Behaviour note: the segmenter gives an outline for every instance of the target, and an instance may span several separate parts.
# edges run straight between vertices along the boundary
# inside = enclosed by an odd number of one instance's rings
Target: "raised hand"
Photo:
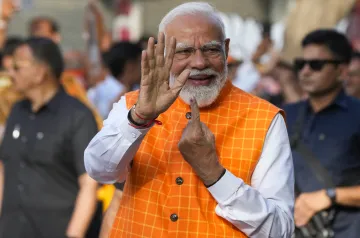
[[[148,120],[152,120],[165,111],[171,106],[178,96],[186,81],[190,73],[190,70],[185,70],[178,76],[176,81],[171,88],[169,84],[170,72],[172,66],[176,44],[176,40],[173,36],[165,41],[165,35],[160,32],[158,36],[158,42],[156,46],[154,38],[150,38],[148,42],[147,50],[142,52],[142,63],[141,67],[142,73],[139,98],[135,108],[136,112],[135,116],[133,118],[141,122],[141,118]],[[136,118],[136,114],[142,116]]]
[[[184,159],[191,165],[195,172],[203,182],[206,186],[212,184],[218,180],[222,173],[223,173],[224,169],[219,162],[218,157],[216,151],[215,142],[215,138],[213,134],[210,130],[205,124],[200,121],[200,115],[198,106],[195,98],[191,103],[191,119],[186,127],[183,132],[180,142],[178,143],[178,147]]]

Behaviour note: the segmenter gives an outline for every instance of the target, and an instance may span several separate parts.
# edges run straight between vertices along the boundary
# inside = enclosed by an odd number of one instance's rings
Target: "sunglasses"
[[[326,64],[329,64],[338,65],[344,62],[340,60],[322,60],[318,59],[310,60],[299,59],[295,59],[294,64],[295,69],[298,71],[302,70],[306,65],[310,65],[308,66],[314,71],[321,71]]]

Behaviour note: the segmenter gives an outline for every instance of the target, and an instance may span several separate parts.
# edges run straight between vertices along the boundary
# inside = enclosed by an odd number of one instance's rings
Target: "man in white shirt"
[[[208,235],[215,237],[291,237],[293,232],[294,180],[292,157],[285,122],[280,110],[266,102],[236,88],[227,79],[227,70],[226,61],[230,40],[225,38],[223,23],[213,8],[208,3],[185,3],[170,11],[163,19],[159,27],[158,42],[155,49],[154,38],[149,39],[147,50],[142,52],[142,78],[139,92],[126,94],[114,107],[102,129],[93,139],[85,151],[85,164],[87,171],[93,178],[102,183],[126,182],[123,198],[111,233],[111,237],[164,237],[177,236],[200,237]]]
[[[88,90],[88,98],[96,106],[102,117],[106,119],[112,107],[114,102],[118,101],[117,99],[124,94],[132,90],[140,81],[140,63],[141,49],[139,45],[129,42],[118,42],[110,47],[109,51],[105,53],[103,57],[106,65],[105,73],[108,72],[104,80],[98,83],[92,88]]]
[[[111,109],[110,105],[114,102],[114,101],[125,89],[125,87],[114,77],[110,74],[108,74],[103,81],[100,82],[93,87],[88,90],[87,95],[87,96],[90,101],[96,108],[102,117],[106,119]]]

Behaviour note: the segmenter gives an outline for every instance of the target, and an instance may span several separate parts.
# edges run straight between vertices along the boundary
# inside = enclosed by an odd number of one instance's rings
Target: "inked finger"
[[[191,111],[191,123],[197,128],[202,131],[202,127],[200,119],[200,113],[199,108],[197,102],[195,98],[193,98],[190,103]]]
[[[151,69],[155,68],[155,63],[156,65],[155,59],[155,55],[154,57],[155,51],[154,53],[155,43],[155,39],[152,37],[150,37],[148,42],[147,49],[147,57],[149,65],[150,70]]]

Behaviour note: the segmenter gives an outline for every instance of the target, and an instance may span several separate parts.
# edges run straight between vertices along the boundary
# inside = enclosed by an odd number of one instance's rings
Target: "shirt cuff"
[[[244,184],[243,180],[237,177],[227,170],[223,177],[215,184],[212,186],[208,188],[208,190],[212,195],[218,203],[223,203],[230,198],[233,194],[237,192],[242,185]]]
[[[140,137],[145,136],[147,132],[151,129],[153,125],[147,128],[142,129],[136,128],[130,125],[130,123],[127,119],[123,121],[119,127],[119,128],[122,133],[121,133],[124,137],[125,139],[131,143],[133,143]]]

